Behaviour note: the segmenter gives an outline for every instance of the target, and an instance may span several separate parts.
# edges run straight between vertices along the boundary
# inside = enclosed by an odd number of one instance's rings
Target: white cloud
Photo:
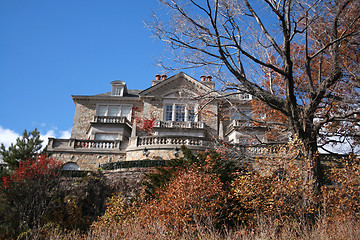
[[[48,130],[44,133],[40,129],[40,139],[43,140],[42,146],[45,147],[48,143],[48,138],[50,137],[57,138],[66,139],[70,138],[71,134],[71,130],[59,131],[58,128],[54,127],[53,129]],[[0,126],[0,143],[4,144],[7,149],[11,144],[12,143],[16,144],[16,139],[21,136],[20,134],[10,129],[2,128],[4,127]]]
[[[60,131],[60,137],[58,138],[63,139],[69,139],[71,136],[71,131],[69,130],[65,131]]]
[[[0,143],[4,144],[6,148],[10,146],[11,144],[16,142],[16,140],[20,135],[14,131],[10,129],[5,129],[0,126]]]
[[[40,138],[43,142],[42,144],[44,148],[48,143],[48,138],[51,137],[55,138],[56,136],[55,132],[54,130],[50,130],[48,131],[44,134],[40,132]]]

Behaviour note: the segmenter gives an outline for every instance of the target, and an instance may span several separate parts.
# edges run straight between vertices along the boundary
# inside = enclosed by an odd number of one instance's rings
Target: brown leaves
[[[216,174],[203,172],[200,168],[193,168],[188,170],[181,170],[178,174],[163,190],[159,190],[159,198],[150,201],[142,206],[143,211],[140,214],[143,218],[145,222],[157,219],[162,221],[170,227],[175,227],[178,229],[191,228],[192,224],[204,221],[208,219],[215,219],[217,211],[219,208],[225,194],[222,188],[222,184]]]

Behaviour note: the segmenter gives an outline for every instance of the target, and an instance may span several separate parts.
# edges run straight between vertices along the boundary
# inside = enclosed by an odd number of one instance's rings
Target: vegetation
[[[322,171],[317,152],[319,147],[329,150],[331,143],[344,142],[357,145],[359,138],[359,84],[360,74],[359,70],[360,8],[359,1],[355,0],[293,1],[289,0],[281,1],[270,0],[258,1],[232,1],[212,0],[200,1],[160,0],[165,9],[154,14],[154,20],[149,25],[155,36],[169,44],[174,53],[174,60],[178,61],[180,68],[194,68],[201,67],[215,75],[223,84],[221,91],[223,98],[237,94],[251,94],[254,99],[254,106],[268,111],[262,111],[261,117],[252,118],[253,124],[265,124],[277,131],[267,136],[278,139],[279,134],[292,134],[301,140],[305,147],[303,154],[309,159],[311,166],[310,176],[314,179],[313,184],[314,194],[320,193]]]
[[[40,154],[40,151],[42,147],[42,140],[40,140],[40,133],[35,129],[31,132],[27,132],[27,130],[24,131],[23,135],[16,140],[16,144],[11,144],[7,149],[2,143],[0,149],[0,153],[3,157],[3,160],[8,163],[9,166],[12,170],[19,166],[19,162],[23,160],[31,160],[35,159],[36,155]]]
[[[183,157],[169,161],[167,167],[159,167],[147,174],[143,188],[135,198],[130,198],[111,186],[101,172],[74,177],[61,174],[58,163],[42,155],[38,156],[36,161],[21,161],[19,167],[9,176],[2,179],[0,210],[0,219],[1,238],[38,239],[146,239],[150,237],[160,239],[222,239],[227,238],[264,239],[317,239],[340,236],[350,239],[360,232],[355,226],[360,220],[360,162],[358,156],[352,155],[326,167],[327,185],[323,186],[318,197],[312,194],[312,178],[307,177],[311,165],[303,153],[304,145],[300,140],[296,140],[281,146],[271,148],[251,164],[238,167],[232,162],[225,159],[226,154],[212,150],[195,154],[182,146]],[[106,207],[104,202],[107,197]]]
[[[106,170],[111,170],[125,168],[141,168],[156,167],[165,166],[166,164],[166,160],[139,160],[135,161],[123,161],[113,162],[102,164],[100,166],[101,169]]]

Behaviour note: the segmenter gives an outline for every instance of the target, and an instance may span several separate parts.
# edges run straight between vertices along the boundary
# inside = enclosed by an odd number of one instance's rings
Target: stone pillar
[[[129,139],[129,143],[130,147],[137,147],[138,142],[138,138],[136,134],[136,119],[134,119],[132,127],[131,135]]]
[[[224,122],[220,121],[219,126],[219,139],[223,140],[224,138],[224,136],[223,123]]]

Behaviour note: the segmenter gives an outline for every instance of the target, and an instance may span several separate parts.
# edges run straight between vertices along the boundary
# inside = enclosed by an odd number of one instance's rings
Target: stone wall
[[[176,158],[175,154],[174,149],[149,149],[148,148],[149,154],[148,156],[144,156],[143,151],[144,150],[140,149],[136,151],[127,151],[126,156],[126,160],[130,161],[135,160],[147,160],[145,159],[154,160],[170,160]]]
[[[122,169],[107,171],[103,171],[104,177],[105,175],[106,182],[109,186],[117,192],[121,192],[122,195],[127,198],[131,198],[136,197],[136,194],[140,192],[142,185],[143,180],[146,172],[153,171],[149,168],[129,168],[127,169]]]
[[[212,136],[213,137],[217,137],[218,133],[218,110],[217,105],[213,104],[209,104],[201,110],[200,121],[203,121],[208,128],[209,131]]]
[[[92,122],[94,117],[96,113],[96,108],[95,104],[84,105],[79,103],[76,103],[76,107],[73,124],[71,135],[71,138],[82,139],[86,139],[86,133],[88,129],[90,126],[90,122]]]
[[[162,101],[154,100],[153,100],[149,102],[150,103],[146,102],[144,104],[144,109],[146,109],[146,111],[144,111],[144,117],[148,118],[149,119],[155,118],[157,120],[163,120],[163,108]]]
[[[96,153],[79,153],[59,152],[55,152],[50,155],[50,157],[64,164],[69,162],[76,163],[80,168],[80,170],[97,170],[100,164],[108,163],[111,162],[124,161],[126,157],[125,153],[118,154]]]

